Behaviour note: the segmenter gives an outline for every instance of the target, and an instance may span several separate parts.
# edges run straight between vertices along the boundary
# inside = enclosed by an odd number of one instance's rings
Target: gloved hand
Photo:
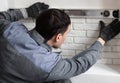
[[[100,26],[100,32],[99,37],[100,37],[106,42],[110,40],[116,36],[118,33],[119,35],[120,29],[120,21],[117,20],[119,19],[117,19],[113,20],[110,24],[109,23],[106,27],[103,21],[101,21],[99,22]]]
[[[49,8],[49,5],[48,5],[44,3],[43,3],[38,2],[34,4],[27,8],[26,7],[27,14],[28,12],[28,17],[38,17],[39,13]]]

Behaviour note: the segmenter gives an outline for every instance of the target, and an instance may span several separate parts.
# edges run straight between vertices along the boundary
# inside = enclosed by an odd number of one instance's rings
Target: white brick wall
[[[72,29],[68,35],[67,38],[61,48],[62,52],[61,55],[63,55],[63,57],[67,57],[70,58],[89,47],[91,44],[95,42],[97,38],[99,33],[99,29],[98,24],[100,20],[102,20],[107,24],[111,22],[113,20],[111,19],[95,19],[79,18],[71,18],[72,23],[71,27]],[[107,43],[103,49],[101,56],[101,57],[98,61],[97,63],[100,64],[120,64],[120,35],[118,35],[118,36],[111,40],[112,41],[107,42]],[[22,20],[23,23],[30,29],[34,28],[35,24],[34,25],[35,20],[29,19],[25,19],[27,20]]]
[[[72,41],[71,42],[67,42],[70,40],[66,40],[62,47],[63,53],[61,54],[67,57],[71,57],[75,55],[73,54],[79,54],[77,53],[81,52],[87,48],[93,43],[94,43],[94,40],[95,42],[99,34],[99,29],[98,24],[100,20],[103,20],[106,24],[110,23],[113,19],[91,19],[87,18],[89,19],[85,18],[71,18],[72,24],[72,29],[70,33],[68,34],[68,38],[70,37]],[[97,63],[100,64],[120,64],[120,35],[119,35],[107,43],[103,49],[101,56],[101,57],[98,61]],[[67,50],[67,54],[66,51],[63,50]],[[82,44],[82,48],[81,46]],[[71,50],[68,50],[69,49]],[[73,51],[75,52],[72,52]],[[71,52],[73,53],[70,53]]]

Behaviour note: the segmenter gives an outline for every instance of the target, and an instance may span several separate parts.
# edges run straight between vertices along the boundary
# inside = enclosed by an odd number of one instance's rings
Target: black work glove
[[[120,21],[117,20],[119,19],[116,19],[114,20],[109,24],[106,26],[105,26],[104,22],[100,21],[99,24],[100,22],[100,33],[99,37],[100,37],[106,42],[110,40],[116,36],[118,33],[119,35],[120,29]]]
[[[36,2],[38,3],[35,3],[32,5],[26,8],[18,9],[10,9],[7,11],[12,12],[17,15],[16,16],[16,17],[25,18],[32,17],[33,18],[37,18],[39,16],[40,12],[41,12],[49,8],[49,5],[48,5],[44,3]]]
[[[27,8],[26,7],[27,14],[28,12],[28,17],[38,17],[40,13],[41,12],[49,8],[49,5],[48,5],[44,3],[36,2],[38,3],[35,3]]]

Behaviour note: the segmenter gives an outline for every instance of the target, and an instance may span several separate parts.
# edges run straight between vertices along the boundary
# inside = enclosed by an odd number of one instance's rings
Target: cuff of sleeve
[[[28,14],[25,8],[19,10],[22,12],[24,18],[28,18]]]
[[[97,48],[98,50],[102,50],[102,49],[104,46],[98,41],[96,41],[92,46],[92,48]]]

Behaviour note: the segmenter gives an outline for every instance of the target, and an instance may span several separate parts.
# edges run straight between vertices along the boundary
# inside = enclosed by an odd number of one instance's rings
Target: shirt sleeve
[[[95,64],[100,55],[100,53],[102,49],[103,46],[102,46],[100,42],[97,41],[86,50],[70,59],[61,59],[58,63],[52,70],[50,73],[48,78],[47,81],[56,80],[65,79],[69,79],[69,78],[80,74],[85,72],[86,71],[94,64]]]
[[[19,10],[21,9],[13,9],[15,10],[10,10],[2,12],[0,12],[0,34],[2,34],[6,27],[9,27],[10,23],[16,21],[20,20],[20,19],[24,18],[21,11]]]
[[[0,13],[0,19],[4,19],[11,22],[20,20],[20,19],[24,18],[22,12],[21,13],[20,9],[12,9],[7,11],[1,12]]]

